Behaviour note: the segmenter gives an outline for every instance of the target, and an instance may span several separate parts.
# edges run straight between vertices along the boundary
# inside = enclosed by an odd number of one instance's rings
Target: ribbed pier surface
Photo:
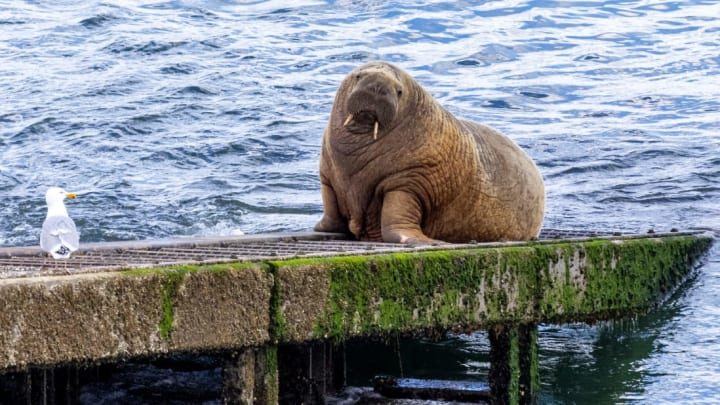
[[[0,248],[0,279],[55,274],[70,274],[196,263],[212,263],[263,260],[273,260],[304,257],[377,254],[390,252],[435,249],[439,247],[410,247],[397,244],[346,240],[342,234],[296,233],[292,234],[246,236],[227,238],[193,238],[152,241],[135,241],[85,244],[67,260],[54,260],[37,247],[22,247]],[[561,230],[547,229],[542,232],[539,239],[543,241],[620,236],[622,232],[599,231]],[[441,246],[450,250],[475,246],[501,246],[507,243],[449,244]]]

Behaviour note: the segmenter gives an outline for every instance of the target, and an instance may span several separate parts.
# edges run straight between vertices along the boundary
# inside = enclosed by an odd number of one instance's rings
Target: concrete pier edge
[[[234,350],[267,366],[253,377],[252,398],[266,398],[258,403],[275,403],[279,376],[278,348],[327,342],[338,345],[348,338],[483,329],[509,331],[510,357],[511,379],[498,378],[512,404],[537,393],[537,330],[532,326],[541,323],[588,322],[635,315],[647,311],[682,282],[714,240],[707,232],[622,238],[615,237],[472,246],[391,253],[208,264],[192,264],[99,273],[1,279],[0,288],[0,358],[0,373],[67,365],[103,362],[171,353]],[[249,370],[238,363],[227,368]],[[237,391],[247,394],[248,386]]]

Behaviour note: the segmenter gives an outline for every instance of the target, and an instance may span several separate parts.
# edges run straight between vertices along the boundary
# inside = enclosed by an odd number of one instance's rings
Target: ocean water
[[[79,198],[66,204],[85,242],[307,230],[321,217],[318,171],[319,145],[338,83],[355,67],[372,60],[387,60],[406,69],[453,114],[493,126],[510,136],[534,158],[544,175],[547,193],[546,227],[616,230],[720,229],[720,2],[712,0],[668,1],[657,0],[355,1],[147,1],[0,0],[0,246],[35,245],[45,213],[44,190],[54,184],[79,193]],[[544,325],[541,329],[541,403],[720,403],[720,253],[716,247],[702,262],[692,280],[654,312],[637,319],[598,325]],[[445,360],[403,368],[407,377],[485,378],[487,343],[481,333],[425,344],[426,350],[443,354]]]

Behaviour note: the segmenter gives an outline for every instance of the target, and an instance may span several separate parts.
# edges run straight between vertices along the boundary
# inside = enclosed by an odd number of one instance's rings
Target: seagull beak
[[[74,199],[76,198],[76,194],[74,193],[68,193],[67,192],[66,197],[70,199]]]

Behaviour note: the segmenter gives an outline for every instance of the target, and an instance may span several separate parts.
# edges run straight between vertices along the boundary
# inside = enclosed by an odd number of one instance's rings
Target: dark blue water
[[[159,238],[180,235],[222,235],[310,229],[322,214],[317,167],[321,137],[337,85],[348,71],[365,62],[378,59],[394,62],[410,72],[454,114],[496,127],[514,139],[536,160],[547,182],[546,227],[614,229],[637,231],[720,227],[720,1],[702,1],[424,1],[418,2],[360,1],[175,1],[161,2],[27,1],[0,1],[0,246],[35,245],[45,213],[43,192],[53,184],[81,194],[68,205],[85,242]],[[720,252],[708,256],[695,279],[658,311],[637,320],[599,326],[544,327],[541,334],[543,403],[719,403],[720,391]],[[484,337],[479,333],[441,343],[459,359],[436,367],[415,366],[416,374],[473,378],[486,370]]]

